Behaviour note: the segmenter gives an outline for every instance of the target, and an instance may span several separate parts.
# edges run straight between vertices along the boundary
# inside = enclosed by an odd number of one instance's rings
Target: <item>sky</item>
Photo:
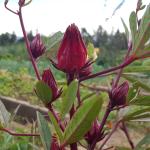
[[[109,33],[118,29],[121,31],[124,31],[120,18],[122,17],[128,26],[128,19],[131,12],[136,9],[137,0],[123,0],[125,1],[122,7],[116,12],[113,17],[112,14],[114,10],[122,0],[32,0],[31,4],[23,8],[23,16],[25,25],[27,32],[32,30],[34,34],[38,32],[45,35],[50,35],[58,31],[64,32],[68,25],[74,23],[80,28],[85,27],[90,34],[93,34],[97,29],[99,25],[102,25],[104,29],[108,31]],[[4,0],[0,0],[0,33],[10,32],[9,33],[15,32],[18,36],[22,36],[22,34],[19,22],[18,16],[11,13],[4,8],[3,4]],[[9,7],[17,11],[17,6],[18,0],[9,0]],[[149,4],[150,0],[143,0],[143,4]],[[108,20],[105,18],[111,18]]]

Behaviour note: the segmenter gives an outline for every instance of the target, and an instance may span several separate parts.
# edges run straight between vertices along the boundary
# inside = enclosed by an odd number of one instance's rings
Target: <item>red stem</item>
[[[11,135],[16,136],[41,136],[38,134],[29,134],[15,133],[13,132],[8,129],[4,128],[1,128],[0,130],[6,132]]]
[[[27,50],[30,57],[31,61],[32,64],[36,75],[38,80],[40,80],[40,76],[37,66],[36,62],[32,55],[30,48],[30,43],[28,39],[26,31],[24,25],[22,14],[21,8],[20,6],[19,11],[18,13],[21,26],[25,41]]]
[[[16,15],[18,15],[18,13],[14,11],[7,7],[7,4],[4,3],[5,8],[9,11]]]
[[[124,121],[123,123],[122,121],[122,129],[124,132],[130,145],[132,150],[135,148],[135,147],[132,140],[131,139],[126,126]]]
[[[100,147],[99,150],[103,150],[102,149],[110,138],[116,130],[121,121],[118,121],[115,125],[111,132],[110,133],[104,141]]]
[[[132,56],[127,59],[129,60],[125,60],[127,61],[118,66],[110,68],[111,69],[107,69],[97,73],[84,77],[79,80],[80,82],[90,79],[100,76],[106,74],[110,72],[112,72],[125,67],[127,66],[137,59],[138,58],[133,57],[135,56],[133,54]]]
[[[53,109],[52,107],[48,107],[49,111],[51,111],[51,112],[55,118],[59,125],[62,131],[64,131],[64,127],[61,122],[60,122],[58,117],[56,113]]]
[[[118,73],[116,77],[116,79],[113,85],[113,88],[117,86],[119,82],[120,78],[124,68],[121,68]],[[132,49],[132,43],[130,41],[128,45],[128,50],[123,62],[125,63],[127,60],[129,56],[130,52]]]

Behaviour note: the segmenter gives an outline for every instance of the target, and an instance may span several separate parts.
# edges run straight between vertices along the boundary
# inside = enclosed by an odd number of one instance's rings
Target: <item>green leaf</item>
[[[75,81],[72,81],[65,92],[65,94],[62,100],[61,116],[61,118],[65,118],[64,117],[70,110],[71,109],[74,102],[76,98],[78,87],[78,80],[73,80]]]
[[[122,18],[121,19],[121,20],[125,30],[127,41],[129,41],[129,31],[127,26]]]
[[[146,108],[142,108],[139,110],[135,110],[137,111],[127,113],[124,117],[124,120],[127,121],[131,120],[144,119],[149,119],[150,117],[150,107]]]
[[[48,44],[47,49],[49,50],[45,52],[46,57],[51,58],[49,59],[55,60],[56,58],[57,52],[61,41],[63,37],[63,33],[60,31],[58,32],[57,32],[53,35],[51,36],[49,40],[47,46]]]
[[[150,22],[150,5],[148,5],[146,10],[141,20],[139,30],[135,40],[135,44],[134,48],[133,48],[136,53],[136,55],[140,55],[144,53],[144,51],[143,51],[145,43],[149,40],[150,36],[150,24],[149,26]]]
[[[131,149],[124,147],[117,147],[119,146],[115,147],[115,150],[131,150]]]
[[[145,67],[141,66],[130,66],[125,68],[124,67],[124,71],[125,73],[134,72],[141,72],[139,73],[143,72],[148,73],[150,71],[150,67],[148,66],[143,66]]]
[[[6,109],[3,103],[0,101],[0,128],[8,125],[10,117],[10,114]]]
[[[133,83],[136,83],[136,86],[140,87],[146,91],[150,92],[150,87],[146,84],[139,80],[132,77],[131,77],[124,75],[122,76],[127,79],[129,81]],[[143,68],[144,68],[144,67],[143,66]]]
[[[135,42],[135,40],[137,32],[137,17],[135,12],[133,11],[130,15],[129,21],[130,23],[130,27],[132,38],[132,42],[134,48]]]
[[[145,5],[144,5],[140,7],[140,10],[142,10],[147,6]]]
[[[139,96],[135,98],[131,101],[130,100],[130,105],[134,105],[145,106],[150,106],[150,96]]]
[[[129,89],[127,98],[128,104],[134,97],[135,99],[138,95],[138,93],[139,85],[138,87],[136,83],[137,82],[133,83],[131,88]]]
[[[64,140],[63,139],[63,133],[58,124],[57,121],[51,112],[48,112],[49,117],[51,121],[55,128],[55,130],[57,134],[59,137],[60,141]]]
[[[37,112],[37,117],[38,127],[40,134],[41,140],[44,147],[44,150],[50,150],[51,142],[51,133],[47,123],[45,119],[40,112]]]
[[[148,150],[149,147],[150,149],[150,134],[148,134],[136,145],[135,150]]]
[[[98,48],[94,48],[94,47],[93,43],[88,43],[87,50],[88,48],[88,58],[94,60],[96,60],[97,56],[97,52],[99,49]]]
[[[102,105],[103,101],[101,96],[95,95],[94,96],[84,101],[84,102],[75,113],[72,118],[68,125],[67,126],[64,132],[64,140],[63,144],[70,144],[78,141],[82,139],[85,134],[90,128],[92,124],[92,123],[98,115]]]
[[[38,81],[36,84],[36,88],[35,89],[36,93],[40,100],[41,99],[45,105],[46,104],[47,104],[51,101],[52,97],[52,92],[49,86],[42,81]]]

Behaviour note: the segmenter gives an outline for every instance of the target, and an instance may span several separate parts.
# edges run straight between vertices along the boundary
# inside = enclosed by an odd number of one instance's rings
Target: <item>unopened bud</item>
[[[9,0],[5,0],[4,5],[6,6],[7,5]]]
[[[124,82],[124,83],[120,85],[120,86],[113,89],[111,91],[109,94],[110,99],[111,101],[112,107],[124,105],[126,104],[126,100],[129,88],[129,86],[128,82]]]
[[[40,36],[40,34],[37,34],[34,38],[32,42],[30,43],[30,47],[32,55],[34,58],[35,59],[36,59],[44,53],[46,49],[44,45]]]
[[[99,133],[99,129],[100,125],[97,119],[96,121],[94,121],[90,130],[91,131],[87,131],[89,132],[85,135],[85,138],[88,143],[88,144],[92,144],[92,143],[94,139]]]
[[[46,69],[48,70],[44,70],[42,76],[42,81],[43,81],[51,88],[52,92],[52,101],[54,101],[60,94],[60,93],[57,86],[56,82],[52,73],[50,69]]]
[[[23,7],[25,3],[25,0],[19,0],[18,4],[19,4],[20,7]]]
[[[85,64],[87,60],[87,50],[81,36],[80,32],[78,28],[75,24],[71,24],[67,29],[65,33],[59,49],[58,51],[57,58],[58,63],[57,67],[61,70],[62,70],[67,73],[75,72],[79,72],[79,71]]]

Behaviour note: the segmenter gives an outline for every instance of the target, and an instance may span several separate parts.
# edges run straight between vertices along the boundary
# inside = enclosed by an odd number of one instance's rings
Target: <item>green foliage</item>
[[[78,88],[78,80],[75,80],[71,82],[67,89],[66,89],[64,94],[62,95],[64,95],[62,99],[61,115],[61,118],[64,118],[67,113],[69,112],[72,107],[72,106],[74,103],[75,102]]]
[[[63,37],[63,33],[59,31],[60,32],[57,32],[53,35],[47,40],[47,50],[49,51],[46,51],[45,56],[55,61],[58,48],[59,48],[60,42],[61,41]]]
[[[41,139],[45,150],[50,150],[51,142],[51,133],[47,122],[40,112],[37,112],[37,115],[38,127],[40,134]]]
[[[49,86],[42,81],[38,81],[36,84],[36,86],[35,91],[40,100],[43,100],[41,101],[45,104],[48,104],[52,99],[52,92]]]
[[[132,42],[134,48],[135,45],[135,39],[137,31],[137,17],[135,12],[133,11],[130,16],[129,23],[130,21],[130,26],[132,38]]]
[[[115,147],[115,150],[131,150],[129,148],[123,147]]]
[[[136,145],[135,150],[149,150],[150,146],[150,134],[148,134]]]
[[[136,19],[136,15],[133,11],[131,14],[130,24],[130,28],[132,35],[132,42],[134,43],[133,45],[133,49],[137,56],[143,55],[145,53],[144,48],[147,41],[149,40],[150,36],[150,25],[149,27],[150,21],[150,5],[148,5],[146,10],[140,22],[140,25],[138,30],[136,33],[137,24]],[[145,56],[147,56],[146,54]]]
[[[88,99],[84,101],[84,102],[78,110],[76,111],[71,120],[67,126],[64,132],[64,139],[63,143],[66,144],[70,144],[78,141],[82,139],[85,133],[89,130],[91,126],[93,121],[94,121],[100,110],[102,105],[103,101],[101,97],[101,96],[96,95],[92,97],[91,97]]]
[[[130,105],[134,105],[145,106],[150,106],[150,96],[139,96],[137,97],[132,99],[132,101],[130,101]]]
[[[139,88],[139,86],[137,86],[137,82],[136,82],[131,85],[133,86],[129,88],[127,99],[128,103],[130,103],[130,101],[131,101],[138,96]]]
[[[127,26],[122,18],[121,19],[121,20],[123,24],[125,30],[127,41],[129,41],[129,31],[127,27]]]
[[[132,111],[128,111],[123,118],[125,121],[136,120],[140,121],[149,120],[150,116],[150,107],[145,108],[145,107],[140,108],[142,109],[137,109],[136,111],[136,109]]]
[[[147,86],[147,84],[142,82],[142,80],[138,79],[136,79],[133,77],[125,75],[122,76],[129,81],[134,84],[136,84],[136,86],[141,88],[145,90],[146,91],[150,92],[150,88],[148,84]]]
[[[49,110],[48,114],[51,121],[53,125],[58,136],[60,140],[60,143],[63,139],[63,134],[59,126],[57,121],[51,112]]]

